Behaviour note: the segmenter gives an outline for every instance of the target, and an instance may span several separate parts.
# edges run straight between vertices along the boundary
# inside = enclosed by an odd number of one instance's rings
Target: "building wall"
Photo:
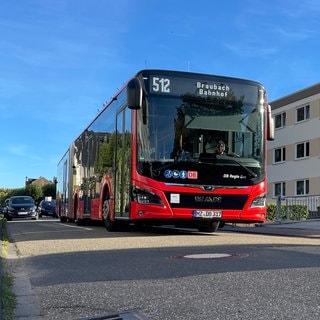
[[[281,196],[314,195],[320,195],[320,84],[317,84],[270,103],[273,116],[278,119],[285,119],[285,123],[282,122],[283,126],[275,129],[275,140],[268,142],[268,155],[267,159],[268,181],[268,201],[274,201],[276,198],[277,191],[281,191]],[[297,121],[298,110],[306,118],[302,121]],[[303,157],[297,158],[297,149],[302,150]],[[285,149],[285,159],[282,157]],[[278,189],[274,186],[278,185]]]

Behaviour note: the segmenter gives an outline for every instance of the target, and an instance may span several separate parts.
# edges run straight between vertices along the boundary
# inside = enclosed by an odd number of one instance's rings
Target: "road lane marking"
[[[56,225],[72,228],[81,229],[85,230],[89,230],[90,231],[95,229],[92,228],[85,227],[74,225],[70,225],[62,223],[55,222],[57,223],[54,224],[58,224]]]

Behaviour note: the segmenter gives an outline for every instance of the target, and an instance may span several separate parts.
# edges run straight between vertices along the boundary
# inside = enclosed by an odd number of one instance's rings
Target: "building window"
[[[280,148],[274,149],[274,163],[283,162],[286,160],[286,149],[287,148],[284,147]]]
[[[276,197],[280,195],[281,196],[285,196],[286,194],[286,186],[285,182],[278,182],[280,183],[275,183],[274,186],[274,197]]]
[[[304,142],[296,145],[296,159],[299,159],[309,157],[309,142]]]
[[[281,128],[286,126],[286,112],[285,112],[275,115],[275,128]]]
[[[296,111],[297,111],[296,115],[297,119],[297,122],[303,121],[309,119],[310,119],[310,107],[309,105],[305,105],[307,106],[297,108]]]
[[[296,181],[296,194],[299,195],[308,195],[309,193],[309,180],[299,180],[301,181]]]

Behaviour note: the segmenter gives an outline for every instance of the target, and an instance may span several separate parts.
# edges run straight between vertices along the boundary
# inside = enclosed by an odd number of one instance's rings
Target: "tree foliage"
[[[41,187],[37,185],[31,184],[25,188],[26,194],[27,195],[31,196],[35,201],[39,201],[43,196],[43,192]]]
[[[42,189],[43,194],[41,195],[44,197],[52,197],[54,199],[56,196],[56,188],[54,184],[49,184],[42,187]]]
[[[24,188],[20,188],[10,189],[4,188],[0,189],[0,206],[4,205],[6,199],[10,198],[12,196],[24,195],[31,196],[34,200],[37,204],[38,203],[43,199],[46,197],[52,197],[52,199],[55,199],[56,195],[56,188],[54,184],[49,184],[42,187],[41,187],[37,185],[31,184]]]

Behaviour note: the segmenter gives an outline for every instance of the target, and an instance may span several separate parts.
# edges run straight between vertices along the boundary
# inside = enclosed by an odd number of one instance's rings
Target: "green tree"
[[[55,184],[49,184],[42,187],[42,196],[45,197],[52,197],[52,199],[55,199],[56,197],[56,189]]]
[[[25,195],[27,195],[31,196],[34,200],[34,201],[39,202],[42,197],[43,199],[43,192],[41,187],[37,185],[31,184],[25,188]]]
[[[8,196],[11,190],[12,189],[3,188],[1,189],[0,190],[0,205],[3,206],[5,202],[5,200],[10,196]]]
[[[12,190],[8,193],[8,197],[14,196],[25,195],[25,188],[18,188],[14,189],[10,189]]]
[[[44,197],[52,197],[54,200],[56,196],[56,189],[55,184],[49,184],[42,187],[41,187],[37,185],[31,184],[26,187],[27,188],[22,188],[10,189],[4,188],[0,189],[0,206],[4,206],[5,202],[5,200],[11,197],[12,196],[18,196],[27,195],[32,197],[36,202],[40,202]]]

